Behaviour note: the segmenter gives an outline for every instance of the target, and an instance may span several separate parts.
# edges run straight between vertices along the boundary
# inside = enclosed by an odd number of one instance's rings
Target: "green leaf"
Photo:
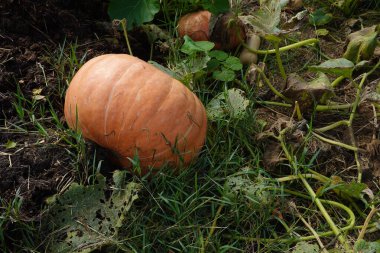
[[[380,242],[366,242],[365,240],[361,239],[357,241],[356,240],[354,247],[354,253],[376,253],[380,252]]]
[[[337,75],[341,75],[345,77],[350,78],[352,74],[352,72],[354,68],[354,63],[344,58],[337,58],[339,59],[334,59],[326,61],[321,64],[317,66],[309,66],[309,70],[314,71],[318,71]]]
[[[127,20],[127,24],[128,30],[132,29],[133,27],[142,25],[143,23],[152,21],[155,15],[160,9],[160,5],[159,0],[110,0],[108,8],[108,13],[111,19],[121,19],[125,18]]]
[[[323,8],[319,8],[321,9],[318,9],[309,16],[309,21],[312,25],[316,26],[320,26],[324,25],[328,23],[333,19],[333,15],[331,13],[327,13]]]
[[[231,69],[235,71],[241,70],[243,66],[239,58],[238,58],[234,56],[229,56],[223,63],[223,65],[227,68]]]
[[[219,119],[225,118],[227,116],[238,119],[246,116],[246,109],[250,102],[245,96],[243,91],[239,89],[233,88],[221,93],[211,100],[207,106],[207,114],[210,120],[215,121]]]
[[[209,56],[213,58],[215,58],[219,61],[223,61],[227,59],[228,55],[226,52],[219,50],[213,50],[209,52]]]
[[[292,252],[293,253],[319,253],[319,246],[316,244],[312,244],[302,241],[300,242],[298,242]]]
[[[222,70],[217,70],[213,72],[213,77],[214,79],[226,82],[233,81],[235,78],[235,72],[232,70],[224,68],[220,69]]]
[[[329,31],[328,30],[323,28],[324,29],[317,29],[315,32],[317,36],[325,36],[329,34]]]
[[[211,50],[215,45],[214,43],[206,41],[193,41],[189,36],[185,35],[184,38],[185,41],[180,50],[184,53],[188,55],[193,55],[197,53],[198,52],[207,52]]]
[[[13,141],[10,140],[9,139],[5,145],[6,150],[7,149],[11,149],[16,147],[17,143]]]
[[[357,199],[361,199],[363,194],[363,191],[369,187],[367,185],[363,183],[351,182],[352,183],[347,183],[339,184],[335,189],[338,193],[346,197],[349,197]]]
[[[216,15],[222,13],[229,11],[230,7],[230,5],[229,0],[204,0],[202,4],[202,7],[206,10],[207,10]]]
[[[106,188],[105,179],[101,174],[97,176],[98,183],[93,185],[85,186],[72,183],[67,191],[50,199],[53,203],[48,213],[49,217],[44,220],[43,227],[51,232],[50,245],[50,252],[88,252],[99,249],[103,246],[116,243],[118,231],[124,222],[126,214],[134,201],[138,198],[137,194],[140,188],[139,184],[133,183],[125,184],[125,171],[115,171],[113,178],[115,182],[113,191],[111,196],[107,198],[105,192]]]
[[[207,64],[207,68],[209,72],[213,72],[217,70],[219,67],[221,63],[220,62],[220,61],[214,58],[212,58]]]

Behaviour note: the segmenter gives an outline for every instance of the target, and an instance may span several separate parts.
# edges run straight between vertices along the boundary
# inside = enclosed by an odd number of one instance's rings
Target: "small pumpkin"
[[[207,124],[206,111],[200,100],[185,86],[177,80],[144,61],[132,56],[124,54],[106,54],[92,59],[82,66],[72,80],[66,93],[64,111],[66,120],[70,128],[74,129],[79,128],[84,137],[111,151],[114,155],[116,162],[124,167],[131,168],[131,159],[138,155],[143,175],[147,172],[149,167],[158,168],[165,164],[176,166],[180,164],[188,164],[197,156],[205,141]]]
[[[231,13],[222,14],[218,16],[214,16],[208,11],[203,11],[205,10],[187,14],[180,18],[178,25],[178,33],[181,38],[187,35],[194,41],[211,41],[215,43],[215,49],[219,49],[230,50],[237,47],[241,41],[244,41],[246,37],[244,26],[240,20]]]
[[[189,13],[180,18],[179,22],[178,23],[178,33],[180,37],[185,37],[183,36],[188,35],[192,40],[197,41],[208,41],[209,39],[209,25],[211,17],[211,13],[208,11],[200,11],[193,13]]]

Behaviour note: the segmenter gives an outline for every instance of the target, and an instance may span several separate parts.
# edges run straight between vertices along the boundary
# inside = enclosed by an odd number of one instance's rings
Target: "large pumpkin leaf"
[[[125,18],[127,21],[127,26],[128,30],[132,29],[133,27],[142,25],[143,23],[152,21],[155,15],[160,9],[159,0],[110,0],[108,8],[108,12],[109,16],[113,19],[121,19]]]
[[[125,219],[125,215],[131,207],[133,201],[137,199],[137,193],[140,187],[138,184],[134,183],[125,184],[125,171],[116,171],[113,176],[114,182],[113,191],[111,197],[107,198],[105,192],[106,188],[105,179],[101,174],[97,176],[98,183],[93,185],[85,186],[72,183],[68,190],[61,195],[53,198],[53,204],[49,211],[47,222],[44,226],[52,235],[50,248],[50,252],[90,252],[103,246],[115,244],[115,238]]]
[[[354,63],[344,58],[340,58],[336,59],[328,60],[324,62],[317,66],[316,65],[312,66],[309,66],[309,70],[314,71],[318,71],[337,75],[341,75],[348,78],[351,77],[353,69],[354,69]]]

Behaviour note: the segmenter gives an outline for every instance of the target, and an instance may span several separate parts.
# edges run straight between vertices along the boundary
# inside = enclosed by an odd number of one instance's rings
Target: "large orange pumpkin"
[[[122,54],[106,54],[92,59],[82,66],[71,82],[66,94],[64,111],[66,120],[70,128],[74,129],[78,127],[85,138],[91,140],[101,146],[112,151],[118,163],[125,167],[131,168],[131,158],[139,157],[142,174],[146,173],[149,167],[158,168],[165,164],[175,166],[188,164],[197,156],[205,141],[207,122],[205,108],[195,94],[177,80],[147,63],[133,56]]]

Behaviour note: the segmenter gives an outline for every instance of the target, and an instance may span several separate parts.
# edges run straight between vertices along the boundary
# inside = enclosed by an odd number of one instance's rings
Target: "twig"
[[[357,239],[357,241],[358,241],[364,238],[364,236],[368,227],[369,223],[373,216],[377,211],[380,211],[377,208],[373,207],[372,208],[366,219],[362,228]]]

